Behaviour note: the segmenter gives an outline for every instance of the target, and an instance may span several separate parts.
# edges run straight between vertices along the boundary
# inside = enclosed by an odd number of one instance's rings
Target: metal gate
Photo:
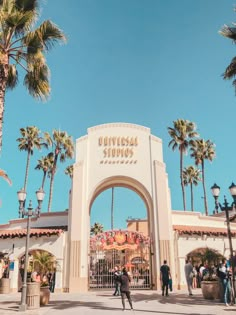
[[[90,239],[90,264],[89,285],[90,289],[95,289],[114,288],[113,274],[115,265],[121,268],[126,267],[127,270],[131,277],[130,289],[151,289],[151,283],[150,243],[150,239],[142,234],[135,232],[118,230],[120,231],[109,231],[96,235]]]

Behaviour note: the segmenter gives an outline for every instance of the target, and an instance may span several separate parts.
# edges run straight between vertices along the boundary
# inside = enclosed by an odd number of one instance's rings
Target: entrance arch
[[[173,237],[171,217],[171,212],[170,193],[168,185],[168,178],[163,160],[162,147],[162,140],[150,134],[150,129],[143,126],[125,123],[111,123],[93,127],[88,129],[88,134],[76,140],[76,160],[74,167],[69,214],[69,240],[70,244],[69,259],[70,263],[69,270],[69,292],[83,291],[87,291],[89,282],[89,261],[88,256],[89,248],[90,216],[91,206],[96,197],[100,193],[104,190],[116,186],[129,188],[137,193],[142,199],[146,205],[149,224],[149,230],[152,243],[152,253],[151,253],[153,269],[152,280],[152,287],[156,289],[159,284],[159,274],[160,266],[164,259],[167,259],[174,274],[174,262]]]
[[[107,178],[97,185],[94,190],[91,197],[88,199],[90,199],[89,210],[89,214],[91,213],[91,209],[94,201],[97,197],[99,195],[104,191],[110,188],[115,187],[120,187],[129,189],[135,192],[142,200],[143,201],[146,208],[148,224],[148,230],[150,234],[150,228],[149,221],[155,219],[152,217],[153,211],[153,204],[152,199],[149,193],[145,187],[141,183],[134,179],[126,176],[112,176],[114,177]]]

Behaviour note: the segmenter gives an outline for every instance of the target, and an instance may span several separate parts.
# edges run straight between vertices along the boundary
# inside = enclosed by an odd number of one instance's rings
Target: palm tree
[[[55,173],[56,173],[58,159],[60,159],[60,162],[64,162],[68,158],[72,158],[73,156],[74,150],[74,146],[72,138],[66,133],[68,132],[57,130],[53,130],[53,134],[52,139],[49,134],[50,133],[45,133],[44,135],[47,142],[48,143],[53,146],[53,152],[54,158],[53,165],[51,170],[50,187],[49,197],[48,208],[48,212],[52,211],[51,210],[51,208],[53,193],[53,189]]]
[[[200,170],[198,169],[193,166],[187,166],[189,167],[185,167],[183,171],[183,181],[185,186],[190,185],[191,197],[191,210],[194,211],[194,206],[193,189],[193,185],[197,186],[199,181],[201,181],[200,174]]]
[[[65,170],[65,174],[68,175],[72,180],[73,176],[73,164],[68,166],[67,166]]]
[[[169,143],[169,147],[172,147],[173,152],[174,150],[178,148],[180,153],[180,176],[182,192],[183,202],[184,211],[186,210],[186,206],[185,189],[183,179],[183,155],[188,152],[187,151],[189,144],[190,139],[192,139],[198,136],[198,134],[196,131],[196,127],[195,123],[191,122],[188,120],[179,119],[175,121],[173,121],[174,126],[173,128],[169,127],[168,128],[168,132],[172,139]]]
[[[37,166],[34,168],[37,170],[42,170],[43,172],[43,177],[42,181],[41,188],[44,189],[45,179],[46,181],[46,177],[47,173],[49,178],[50,176],[50,172],[52,168],[54,159],[53,153],[51,152],[46,156],[42,157],[38,162]]]
[[[208,207],[206,191],[205,184],[205,160],[207,160],[212,161],[215,157],[215,144],[210,140],[198,139],[196,140],[191,142],[191,146],[190,151],[191,151],[191,155],[195,160],[195,164],[196,166],[201,165],[202,179],[203,188],[204,196],[204,200],[205,214],[208,215]]]
[[[20,129],[20,134],[21,132],[22,137],[17,139],[19,143],[18,147],[20,151],[26,151],[27,153],[27,157],[26,168],[24,184],[24,191],[26,191],[27,186],[28,174],[29,172],[30,158],[33,153],[35,148],[39,150],[43,147],[47,147],[47,144],[43,142],[43,138],[41,137],[40,136],[40,131],[37,127],[33,126],[28,126],[28,127]]]
[[[47,274],[47,272],[53,271],[55,269],[56,263],[55,257],[53,256],[49,253],[45,251],[37,250],[32,253],[33,259],[33,269],[38,271],[40,274],[41,280],[43,276]]]
[[[3,120],[6,90],[14,88],[18,82],[18,67],[22,68],[26,73],[24,80],[24,85],[33,97],[42,100],[46,100],[50,93],[49,75],[49,71],[44,54],[52,48],[56,42],[61,42],[65,41],[65,37],[62,31],[54,24],[49,20],[44,21],[37,28],[33,30],[36,21],[39,16],[39,0],[1,0],[0,3],[0,152],[2,147]]]
[[[90,235],[96,235],[104,232],[103,231],[104,228],[102,224],[95,222],[93,226],[91,226],[90,231]]]
[[[235,23],[233,23],[233,26],[224,25],[219,32],[222,36],[229,38],[232,40],[233,40],[234,44],[236,43],[236,30]],[[223,78],[226,79],[231,79],[235,77],[236,73],[236,57],[235,57],[230,61],[232,62],[228,65],[223,74]],[[236,79],[234,79],[232,83],[236,91]]]

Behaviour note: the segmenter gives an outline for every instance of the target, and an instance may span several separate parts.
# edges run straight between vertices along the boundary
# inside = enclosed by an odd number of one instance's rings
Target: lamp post
[[[19,217],[22,217],[27,216],[27,228],[26,239],[25,252],[24,269],[23,286],[22,284],[21,302],[19,307],[19,311],[26,311],[27,307],[26,299],[27,281],[28,256],[29,246],[30,230],[31,216],[35,216],[39,217],[42,204],[45,194],[42,188],[40,188],[36,193],[38,203],[38,207],[35,209],[33,209],[31,199],[30,201],[27,210],[24,207],[25,202],[26,198],[26,193],[22,188],[21,190],[17,192],[19,204]]]
[[[217,214],[219,209],[220,207],[221,211],[225,211],[226,220],[227,226],[227,233],[229,245],[230,253],[230,257],[232,269],[232,274],[233,294],[233,303],[235,303],[235,277],[234,273],[235,265],[233,251],[232,239],[230,226],[229,211],[234,210],[236,206],[236,186],[232,181],[232,183],[229,187],[230,193],[233,199],[233,201],[230,206],[227,200],[225,195],[224,198],[224,202],[222,206],[218,200],[220,192],[220,187],[215,183],[211,188],[212,194],[215,200],[215,210]]]

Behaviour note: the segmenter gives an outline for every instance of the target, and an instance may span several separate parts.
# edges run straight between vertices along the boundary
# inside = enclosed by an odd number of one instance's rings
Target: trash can
[[[27,309],[38,309],[40,306],[40,283],[38,282],[28,282],[27,285],[26,302],[27,300]]]
[[[10,292],[10,279],[8,278],[1,278],[0,281],[0,294],[9,294]]]

